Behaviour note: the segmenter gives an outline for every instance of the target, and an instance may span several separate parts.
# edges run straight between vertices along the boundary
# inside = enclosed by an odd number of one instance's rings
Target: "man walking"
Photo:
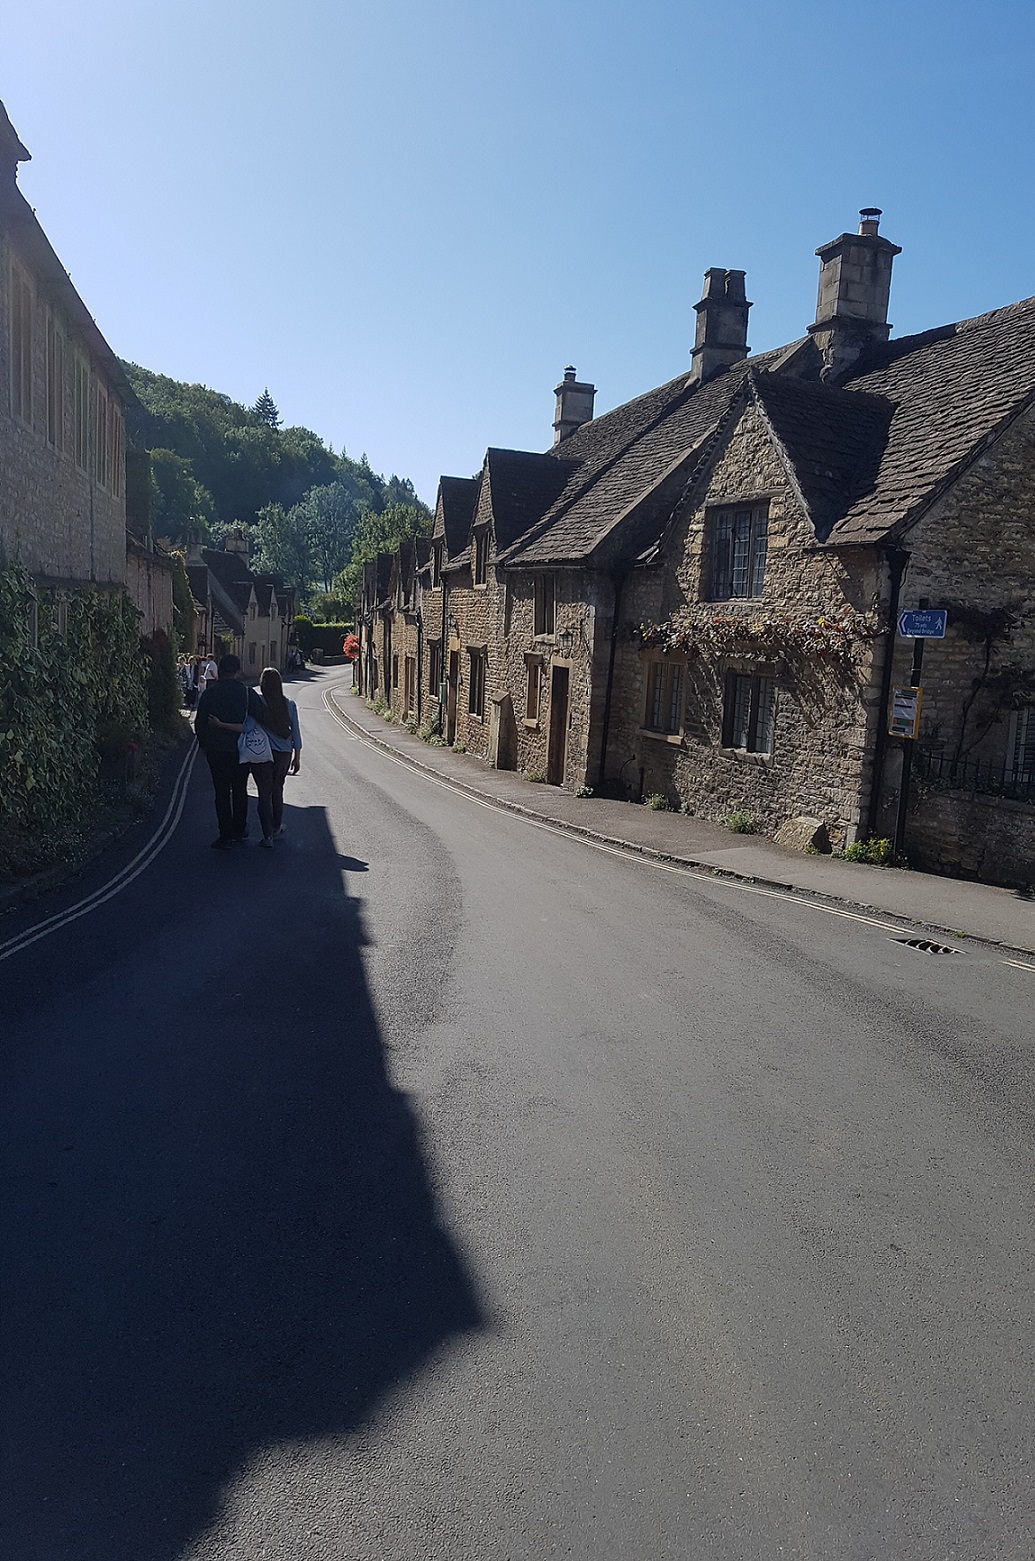
[[[212,723],[212,718],[239,726],[249,714],[259,719],[263,712],[263,704],[257,693],[241,681],[241,663],[235,655],[229,654],[220,657],[217,679],[207,684],[198,702],[194,733],[209,765],[213,781],[219,836],[211,843],[214,849],[228,849],[246,837],[248,802],[247,786],[250,766],[239,761],[237,734]]]

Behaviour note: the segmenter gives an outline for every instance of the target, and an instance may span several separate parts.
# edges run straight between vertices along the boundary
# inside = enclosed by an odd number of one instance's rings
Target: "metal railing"
[[[1020,770],[1012,769],[1002,760],[987,760],[968,758],[954,758],[952,754],[935,753],[918,746],[914,754],[914,775],[931,788],[939,790],[965,790],[1035,804],[1035,769]]]

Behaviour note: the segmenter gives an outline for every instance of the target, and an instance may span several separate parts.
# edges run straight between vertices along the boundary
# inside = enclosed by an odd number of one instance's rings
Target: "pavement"
[[[874,867],[829,856],[794,852],[764,837],[736,835],[712,821],[602,798],[579,798],[561,788],[530,782],[520,772],[498,771],[476,756],[430,745],[373,713],[347,683],[331,686],[330,694],[341,719],[359,734],[424,772],[468,791],[500,807],[621,849],[684,865],[688,869],[724,875],[885,915],[939,936],[976,938],[1022,954],[1035,955],[1035,901],[1008,889],[910,870]]]

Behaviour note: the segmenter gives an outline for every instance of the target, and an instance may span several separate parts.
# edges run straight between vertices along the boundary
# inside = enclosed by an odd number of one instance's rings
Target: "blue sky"
[[[552,0],[246,0],[0,0],[0,96],[33,158],[19,182],[109,342],[121,356],[252,402],[267,383],[283,415],[385,472],[409,476],[431,502],[439,473],[473,473],[489,444],[538,449],[551,443],[554,386],[567,362],[597,385],[600,412],[686,369],[703,271],[712,264],[747,269],[753,351],[799,337],[814,316],[818,245],[855,226],[859,206],[883,207],[882,233],[899,244],[890,311],[897,335],[968,316],[1035,293],[1035,218],[1030,163],[1035,7],[1030,1],[849,0]]]

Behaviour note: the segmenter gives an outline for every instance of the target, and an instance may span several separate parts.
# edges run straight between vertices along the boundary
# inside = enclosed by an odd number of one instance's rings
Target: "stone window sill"
[[[530,730],[538,731],[540,728],[540,723],[538,718],[533,718],[525,717],[522,721],[523,727]]]
[[[681,747],[685,746],[683,733],[665,733],[641,727],[638,734],[643,737],[658,742]]]
[[[772,759],[772,754],[752,751],[722,746],[718,749],[722,756],[751,764],[759,765],[764,767],[768,766]]]

